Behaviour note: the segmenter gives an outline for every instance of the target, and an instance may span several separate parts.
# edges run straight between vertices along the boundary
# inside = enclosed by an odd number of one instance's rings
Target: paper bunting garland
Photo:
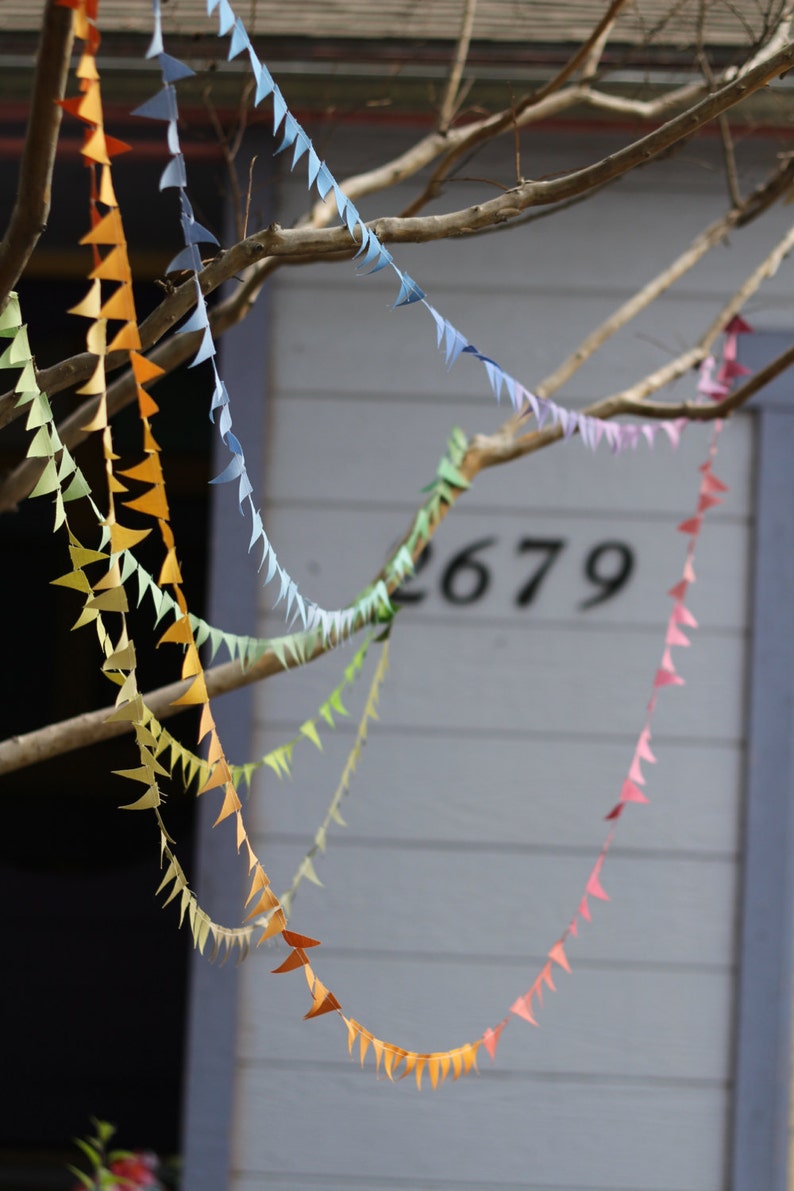
[[[310,742],[322,751],[321,731],[336,727],[335,716],[346,717],[350,714],[342,703],[342,695],[359,677],[373,639],[370,635],[364,642],[345,669],[343,678],[319,707],[317,715],[304,722],[294,737],[256,760],[230,765],[233,780],[238,789],[244,785],[250,789],[254,773],[264,767],[270,768],[280,779],[291,776],[292,757],[295,747],[302,742]],[[212,773],[207,761],[186,747],[144,706],[147,726],[157,740],[153,748],[154,754],[165,766],[171,776],[180,770],[186,790],[194,783],[204,784]]]
[[[177,189],[184,246],[171,261],[166,271],[188,271],[194,274],[195,310],[176,333],[201,332],[201,341],[190,367],[209,360],[212,368],[213,386],[210,415],[214,422],[217,413],[219,435],[230,452],[230,460],[212,484],[237,482],[239,508],[250,513],[252,528],[248,552],[261,548],[260,571],[266,566],[264,583],[278,582],[274,607],[283,606],[287,623],[299,621],[305,630],[320,629],[323,641],[346,639],[360,623],[391,612],[387,591],[368,587],[352,608],[327,610],[301,593],[296,583],[279,562],[253,498],[253,486],[247,470],[243,445],[233,432],[230,396],[218,370],[207,305],[197,276],[203,268],[199,243],[219,244],[215,236],[197,222],[187,192],[187,173],[178,133],[178,100],[174,83],[193,74],[192,68],[164,52],[160,0],[152,0],[154,31],[146,56],[159,59],[162,89],[134,111],[134,115],[167,123],[166,140],[171,157],[160,178],[160,189]],[[586,446],[594,450],[604,438],[615,453],[635,447],[643,440],[652,447],[661,428],[675,447],[687,420],[639,425],[620,425],[566,409],[549,400],[539,398],[483,353],[429,303],[424,292],[396,263],[317,155],[312,142],[290,110],[277,84],[256,54],[243,21],[226,0],[207,0],[208,16],[218,8],[219,36],[230,35],[229,60],[245,52],[256,83],[255,106],[270,96],[273,109],[273,134],[282,138],[276,154],[292,149],[291,171],[303,160],[310,192],[314,187],[324,202],[332,193],[338,213],[358,247],[354,260],[367,275],[390,267],[400,281],[394,308],[421,302],[435,322],[438,349],[443,350],[448,368],[464,353],[481,362],[497,401],[506,390],[514,409],[532,409],[540,429],[545,423],[561,426],[566,440],[577,430]]]
[[[296,583],[280,563],[265,529],[261,514],[253,499],[253,485],[248,474],[243,446],[234,433],[229,393],[220,375],[216,358],[217,352],[210,325],[208,308],[197,276],[203,268],[198,243],[218,244],[216,237],[197,222],[187,192],[187,175],[178,133],[178,105],[174,82],[194,74],[190,68],[164,52],[160,19],[159,0],[154,0],[155,31],[147,53],[148,58],[157,57],[160,67],[163,89],[134,111],[134,115],[167,122],[167,145],[172,156],[160,179],[160,190],[175,188],[178,193],[181,224],[185,246],[168,265],[166,272],[187,270],[194,274],[195,310],[176,333],[201,332],[201,341],[190,367],[209,360],[212,371],[213,393],[210,408],[210,416],[230,454],[228,465],[210,482],[214,484],[237,483],[237,497],[241,512],[249,511],[252,528],[248,552],[260,549],[259,570],[265,569],[264,585],[273,583],[277,586],[276,607],[283,605],[285,618],[289,624],[297,621],[307,632],[319,629],[323,642],[345,640],[360,626],[381,616],[388,617],[394,613],[383,585],[367,588],[351,608],[328,610],[301,594]]]
[[[304,879],[316,885],[323,885],[314,867],[314,857],[326,850],[328,832],[333,821],[342,827],[346,825],[339,812],[339,806],[347,793],[360,760],[370,721],[376,719],[380,688],[388,668],[388,635],[383,638],[381,657],[375,671],[353,745],[348,756],[339,782],[324,818],[314,835],[313,842],[298,865],[288,889],[279,896],[278,904],[288,920],[296,892]],[[262,915],[249,925],[231,927],[219,925],[202,909],[166,837],[161,834],[161,859],[168,862],[157,894],[171,887],[163,906],[180,896],[180,927],[187,911],[190,923],[199,922],[202,937],[198,938],[194,929],[194,941],[202,952],[208,937],[213,939],[212,959],[238,947],[244,959],[255,933],[264,932],[262,938],[267,937],[267,929],[275,909]],[[283,971],[292,969],[282,966]]]
[[[388,662],[388,642],[384,644],[355,741],[325,817],[286,895],[278,899],[248,836],[234,777],[250,780],[247,766],[233,768],[226,758],[209,703],[196,633],[184,594],[157,445],[149,419],[158,410],[146,387],[161,371],[142,355],[123,225],[113,189],[110,159],[128,147],[104,132],[97,50],[97,0],[60,0],[74,11],[76,34],[85,44],[77,71],[81,94],[64,101],[64,108],[86,125],[82,152],[90,169],[91,229],[81,242],[92,247],[93,261],[88,292],[71,312],[90,321],[85,343],[98,362],[80,393],[97,400],[88,429],[101,431],[109,495],[100,550],[83,545],[68,522],[68,503],[91,494],[79,468],[58,435],[47,398],[39,389],[16,295],[0,315],[0,336],[11,341],[0,357],[0,366],[17,368],[17,407],[28,406],[29,456],[45,462],[32,496],[53,495],[56,527],[67,530],[72,570],[55,582],[82,593],[83,607],[75,627],[95,623],[103,656],[102,670],[118,690],[112,719],[129,722],[135,734],[141,764],[116,773],[136,785],[139,796],[124,809],[151,809],[156,817],[165,872],[158,891],[180,902],[180,921],[187,921],[196,947],[218,956],[246,953],[251,943],[281,935],[290,952],[274,971],[281,974],[303,969],[311,999],[306,1019],[336,1011],[345,1023],[351,1054],[357,1039],[361,1065],[370,1051],[388,1079],[414,1077],[419,1088],[426,1076],[432,1086],[475,1070],[481,1045],[494,1058],[502,1033],[515,1016],[536,1026],[545,991],[554,991],[554,967],[571,972],[566,948],[583,923],[592,921],[592,902],[610,900],[602,870],[627,803],[646,804],[644,765],[653,763],[651,724],[661,689],[682,684],[671,651],[690,645],[688,631],[697,625],[685,602],[694,577],[694,554],[706,514],[728,489],[712,471],[721,425],[718,421],[701,475],[696,511],[677,527],[688,539],[681,579],[669,590],[673,604],[644,722],[616,804],[607,814],[608,831],[569,923],[553,945],[532,984],[515,999],[504,1017],[473,1041],[445,1051],[419,1053],[379,1039],[355,1019],[346,1016],[338,999],[317,975],[308,954],[320,941],[287,928],[287,909],[301,879],[319,882],[312,860],[324,847],[331,821],[342,822],[339,809],[360,758]],[[242,448],[233,433],[228,398],[214,363],[215,350],[198,280],[201,262],[196,245],[213,239],[195,220],[185,192],[185,170],[178,139],[174,82],[189,69],[163,52],[158,1],[150,56],[158,55],[165,88],[138,113],[167,121],[171,158],[160,185],[179,189],[185,248],[171,265],[194,271],[198,296],[196,310],[183,330],[203,331],[196,362],[211,359],[215,378],[213,409],[232,459],[216,482],[239,480],[239,504],[249,503],[254,530],[250,548],[261,540],[268,581],[278,577],[288,619],[298,619],[325,642],[347,636],[362,622],[393,618],[388,592],[412,571],[413,559],[456,490],[468,486],[459,466],[466,449],[465,435],[456,430],[409,535],[376,583],[350,608],[331,614],[305,600],[277,561],[251,497]],[[272,95],[275,131],[282,129],[281,151],[293,149],[293,167],[305,156],[309,182],[324,200],[330,192],[369,272],[391,266],[401,282],[395,306],[423,303],[432,315],[449,364],[466,351],[482,362],[497,398],[504,387],[517,408],[527,401],[542,422],[542,409],[569,437],[576,429],[591,448],[604,436],[617,451],[644,438],[652,445],[657,426],[612,427],[536,400],[494,362],[481,354],[427,303],[423,293],[398,267],[337,186],[253,50],[243,24],[226,0],[208,0],[208,12],[218,11],[220,33],[231,35],[230,58],[246,50],[257,82],[257,101]],[[131,551],[150,532],[121,524],[115,514],[117,501],[157,524],[165,553],[157,583],[138,572],[139,601],[150,587],[173,589],[167,609],[176,612],[159,641],[179,646],[186,689],[175,703],[200,708],[199,742],[205,741],[206,759],[181,749],[152,716],[138,687],[135,646],[128,633],[126,582],[137,568]],[[200,906],[177,859],[162,818],[158,778],[168,776],[178,763],[186,777],[200,778],[199,796],[217,790],[222,801],[216,823],[233,820],[237,850],[246,859],[249,882],[245,922],[237,928],[215,924]],[[119,468],[106,408],[105,357],[112,350],[127,350],[137,386],[144,458],[131,467]],[[721,396],[744,370],[737,362],[736,336],[750,329],[736,318],[727,329],[721,366],[710,357],[701,369],[700,392],[704,397]],[[367,641],[319,713],[327,723],[344,711],[340,690],[360,672]],[[269,764],[280,776],[289,769],[294,741],[250,766]],[[300,727],[298,737],[320,744],[316,719]],[[119,628],[111,634],[104,621],[117,615]],[[675,443],[680,423],[663,426]],[[108,322],[122,325],[109,340]],[[130,495],[130,484],[146,486],[138,495]],[[238,657],[250,655],[237,641]],[[168,749],[170,768],[160,759]],[[99,564],[100,578],[88,577]]]
[[[695,580],[693,563],[695,550],[706,510],[720,503],[727,488],[714,473],[712,467],[722,423],[717,421],[707,459],[700,467],[701,478],[695,515],[677,526],[688,538],[682,577],[670,590],[673,606],[668,621],[662,658],[655,673],[645,718],[617,804],[606,815],[610,827],[603,845],[587,878],[574,915],[561,935],[550,948],[545,962],[529,988],[515,999],[504,1018],[485,1030],[481,1038],[453,1050],[424,1054],[408,1051],[376,1038],[357,1021],[346,1017],[339,1006],[329,1004],[324,986],[317,991],[319,982],[306,958],[307,979],[313,992],[311,1016],[337,1008],[347,1027],[350,1052],[358,1037],[362,1064],[371,1044],[378,1072],[382,1061],[384,1073],[392,1080],[398,1071],[400,1079],[413,1073],[419,1088],[426,1072],[434,1088],[452,1072],[455,1079],[476,1065],[477,1050],[482,1045],[493,1060],[502,1034],[513,1019],[517,1017],[536,1027],[545,991],[555,991],[554,967],[570,974],[571,968],[566,951],[567,940],[578,935],[581,922],[592,922],[591,901],[609,901],[609,895],[602,882],[602,871],[620,818],[628,803],[648,803],[642,766],[656,761],[650,746],[652,720],[661,687],[685,683],[677,672],[670,648],[687,646],[691,643],[681,627],[694,628],[697,623],[685,604],[688,588]],[[290,954],[299,963],[301,952],[299,948]],[[275,971],[288,970],[284,965]]]
[[[290,110],[280,88],[257,55],[242,18],[236,14],[228,0],[207,0],[207,15],[218,14],[218,37],[230,36],[229,61],[244,53],[256,84],[254,106],[269,97],[273,114],[273,136],[282,138],[273,155],[291,151],[290,172],[300,163],[306,171],[308,192],[315,190],[323,202],[332,196],[338,214],[357,249],[353,258],[360,275],[372,275],[388,267],[396,276],[399,288],[391,309],[419,304],[427,310],[435,325],[437,349],[443,352],[448,369],[464,353],[481,363],[489,385],[497,401],[506,393],[514,410],[531,410],[540,429],[546,424],[560,427],[566,440],[578,432],[585,447],[595,451],[603,439],[615,454],[636,447],[643,441],[652,448],[661,429],[675,447],[687,420],[622,425],[564,408],[553,401],[537,396],[476,346],[429,302],[424,291],[396,262],[373,229],[369,228],[324,161],[320,159],[307,133]],[[159,185],[179,187],[185,246],[169,267],[201,271],[201,261],[189,234],[193,213],[185,195],[186,175],[178,139],[176,93],[172,83],[193,73],[191,69],[163,52],[160,0],[152,0],[154,31],[147,57],[159,57],[164,88],[136,111],[138,115],[168,121],[168,145],[173,156]],[[215,355],[206,310],[198,283],[196,312],[182,330],[202,330],[204,334],[195,362]],[[240,478],[240,504],[251,489],[245,471],[242,448],[236,439],[230,444],[222,427],[220,432],[234,456],[228,467],[214,483]],[[228,396],[215,371],[214,408],[228,409]],[[262,538],[264,558],[275,557],[259,523],[255,521],[253,543]],[[293,593],[289,576],[280,591],[278,602]],[[281,572],[275,560],[270,578]],[[299,616],[302,610],[297,598],[293,597]]]
[[[299,865],[288,888],[280,897],[281,904],[289,919],[293,899],[301,882],[306,879],[318,885],[322,884],[314,868],[314,858],[320,853],[325,853],[328,832],[333,821],[340,826],[346,825],[340,813],[340,807],[349,790],[352,779],[360,762],[363,748],[367,739],[369,723],[378,719],[377,709],[381,685],[388,669],[389,659],[388,627],[383,637],[382,650],[359,724],[355,739],[322,823],[314,835],[314,841]]]
[[[72,586],[88,587],[89,595],[78,626],[108,611],[121,616],[121,632],[103,667],[120,687],[112,719],[128,720],[135,730],[141,763],[136,769],[117,771],[118,775],[144,786],[144,792],[125,809],[155,811],[164,847],[169,842],[159,810],[162,801],[157,778],[167,773],[152,751],[155,739],[148,726],[135,671],[135,653],[126,628],[127,599],[121,578],[119,555],[150,533],[121,526],[115,515],[115,496],[128,491],[120,476],[150,485],[141,496],[122,502],[157,522],[165,553],[157,584],[171,586],[181,614],[160,638],[183,648],[182,677],[189,686],[173,703],[200,708],[199,742],[205,739],[211,774],[198,793],[219,789],[224,799],[215,824],[232,817],[235,823],[237,849],[247,857],[250,891],[247,904],[254,902],[248,920],[270,915],[261,938],[273,936],[286,926],[286,919],[248,836],[237,793],[209,703],[203,668],[193,635],[171,528],[157,444],[148,418],[158,409],[145,387],[161,369],[140,355],[131,285],[126,282],[126,244],[120,215],[112,185],[109,162],[102,162],[101,184],[97,186],[95,172],[98,148],[111,142],[104,134],[98,72],[94,58],[100,38],[95,26],[97,2],[85,0],[61,0],[76,11],[75,31],[86,47],[77,72],[82,92],[92,92],[92,104],[85,109],[79,100],[71,101],[73,112],[88,125],[83,152],[91,165],[91,231],[82,241],[93,245],[94,271],[107,274],[110,255],[102,259],[96,245],[110,246],[127,289],[119,300],[117,289],[108,301],[102,302],[102,277],[93,277],[90,291],[76,312],[92,320],[87,337],[87,348],[99,358],[87,391],[99,396],[97,411],[88,429],[102,430],[110,509],[104,523],[110,538],[110,569],[97,583],[89,584],[80,557],[71,556],[75,567]],[[126,340],[113,345],[127,348],[138,389],[138,407],[144,443],[144,460],[132,468],[117,472],[112,432],[107,419],[104,360],[107,349],[107,319],[125,318]],[[195,943],[203,946],[212,930],[198,915],[197,904],[183,893],[182,908],[188,915]],[[98,207],[110,208],[103,216]]]

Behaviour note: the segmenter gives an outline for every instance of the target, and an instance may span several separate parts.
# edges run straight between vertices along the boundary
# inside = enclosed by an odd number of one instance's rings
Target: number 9
[[[617,594],[628,581],[634,569],[634,554],[627,544],[615,541],[606,541],[595,546],[588,555],[584,564],[585,577],[594,585],[601,590],[579,604],[579,610],[587,610],[603,602]],[[603,557],[611,554],[617,556],[617,566],[608,567],[608,572],[604,573],[601,564]]]

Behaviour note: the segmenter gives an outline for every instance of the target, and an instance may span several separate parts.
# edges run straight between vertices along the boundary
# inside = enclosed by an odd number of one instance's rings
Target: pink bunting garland
[[[641,763],[654,764],[656,758],[650,747],[652,718],[656,708],[659,691],[665,687],[684,685],[684,680],[677,672],[670,649],[688,647],[691,642],[680,626],[695,629],[698,623],[685,604],[689,586],[695,582],[694,555],[706,512],[720,503],[728,488],[714,473],[712,468],[723,423],[716,420],[707,458],[699,467],[700,481],[695,515],[678,524],[677,530],[689,537],[681,578],[667,593],[674,602],[666,627],[662,659],[655,672],[644,725],[638,737],[627,775],[622,784],[619,799],[605,817],[611,825],[597,858],[586,879],[584,890],[572,919],[548,953],[548,960],[528,990],[514,1001],[505,1017],[496,1025],[487,1028],[481,1040],[494,1062],[501,1034],[512,1019],[517,1016],[537,1027],[536,1011],[543,1005],[543,985],[554,990],[550,967],[554,963],[571,973],[565,949],[567,938],[578,937],[580,921],[593,922],[589,899],[610,901],[609,895],[602,885],[601,872],[616,832],[618,822],[628,804],[642,805],[650,802],[642,788],[646,785]],[[736,336],[752,329],[739,317],[730,321],[726,330],[719,385],[711,381],[716,364],[711,356],[701,366],[698,390],[701,395],[719,399],[729,391],[729,384],[722,383],[749,371],[736,363],[737,348]]]

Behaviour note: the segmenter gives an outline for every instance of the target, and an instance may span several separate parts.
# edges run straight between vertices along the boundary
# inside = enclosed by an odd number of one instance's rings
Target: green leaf
[[[95,1191],[96,1184],[93,1178],[81,1171],[76,1167],[72,1165],[67,1165],[67,1170],[80,1181],[87,1191]]]
[[[74,1143],[88,1158],[95,1170],[100,1169],[102,1162],[102,1155],[99,1150],[90,1145],[86,1140],[79,1138],[74,1138]]]

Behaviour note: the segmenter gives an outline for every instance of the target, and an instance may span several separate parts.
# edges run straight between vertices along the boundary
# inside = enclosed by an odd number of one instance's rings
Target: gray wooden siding
[[[295,904],[293,928],[323,939],[315,965],[350,1014],[397,1044],[433,1050],[475,1038],[525,989],[575,908],[642,723],[669,607],[665,591],[679,577],[685,542],[674,526],[692,509],[708,432],[694,428],[675,453],[666,444],[613,460],[606,451],[590,457],[576,441],[479,478],[436,540],[436,562],[420,576],[431,597],[399,615],[381,712],[326,858],[316,865],[326,888],[302,887]],[[265,946],[241,970],[233,1191],[267,1188],[513,1187],[573,1191],[720,1191],[725,1185],[729,1122],[751,514],[752,418],[740,417],[724,433],[717,469],[732,491],[704,529],[689,606],[703,625],[676,659],[687,686],[663,693],[653,730],[659,765],[646,767],[651,805],[627,816],[602,876],[611,896],[568,949],[574,975],[561,973],[537,1031],[516,1020],[503,1036],[495,1066],[483,1055],[480,1077],[419,1094],[409,1082],[394,1087],[349,1063],[342,1026],[332,1015],[306,1024],[307,994],[301,975],[269,976],[282,952]],[[280,273],[274,289],[273,385],[264,485],[270,530],[281,559],[309,594],[334,607],[367,582],[405,526],[456,422],[474,432],[497,420],[481,376],[468,360],[446,373],[423,311],[386,309],[395,287],[342,264]],[[577,213],[515,233],[415,252],[417,280],[474,341],[531,385],[638,281],[652,273],[725,205],[713,172],[683,164],[672,174],[653,169],[585,208],[594,239],[572,240]],[[740,236],[636,332],[567,386],[573,404],[613,391],[653,366],[714,314],[728,281],[753,267],[750,249],[774,240],[774,229]],[[251,814],[275,888],[285,887],[331,797],[364,695],[365,676],[349,700],[352,719],[324,737],[324,753],[297,749],[293,781],[257,780]],[[258,752],[292,735],[338,680],[349,649],[257,692]],[[488,533],[501,539],[488,556],[495,577],[485,600],[471,607],[445,608],[436,595],[439,570],[460,545]],[[589,613],[580,612],[582,551],[617,538],[636,551],[636,574],[622,593]],[[556,535],[569,541],[536,604],[522,612],[513,606],[520,534]],[[767,325],[788,319],[792,301],[780,276],[757,302]],[[545,163],[604,148],[558,137],[533,141]],[[349,154],[325,152],[340,174],[377,150],[364,134]],[[259,630],[279,631],[265,592]],[[283,188],[285,222],[298,205],[292,181]]]

